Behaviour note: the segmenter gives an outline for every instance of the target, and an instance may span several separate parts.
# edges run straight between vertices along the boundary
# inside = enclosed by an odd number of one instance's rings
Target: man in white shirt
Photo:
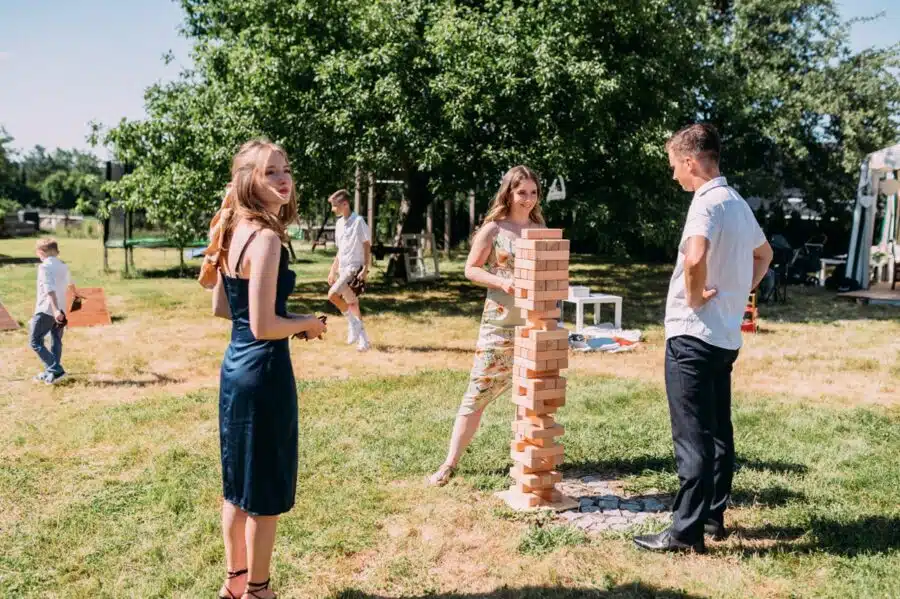
[[[731,371],[742,343],[740,327],[749,292],[759,284],[771,263],[772,251],[749,206],[719,173],[720,139],[713,125],[695,123],[679,131],[665,144],[674,179],[687,191],[694,192],[681,239],[677,263],[670,283],[665,316],[666,350],[665,379],[680,488],[673,505],[673,525],[659,534],[634,537],[640,548],[657,551],[705,551],[704,533],[720,539],[725,535],[724,514],[731,489],[734,461],[734,447],[731,417]]]
[[[35,351],[45,367],[44,371],[34,377],[35,381],[54,384],[66,375],[61,364],[62,348],[62,340],[66,318],[64,310],[68,288],[76,292],[67,265],[58,258],[59,250],[57,242],[52,237],[38,240],[36,247],[36,255],[41,261],[37,273],[37,297],[34,314],[30,324],[30,347]],[[51,345],[48,351],[43,340],[49,334],[51,338]]]
[[[368,351],[370,344],[361,317],[359,299],[351,288],[351,284],[357,279],[364,282],[368,275],[371,256],[371,239],[368,226],[362,217],[351,211],[349,193],[345,190],[339,190],[330,196],[328,200],[333,212],[338,218],[335,230],[335,241],[338,251],[328,276],[329,290],[329,299],[348,320],[348,344],[358,343],[357,347],[358,351]]]

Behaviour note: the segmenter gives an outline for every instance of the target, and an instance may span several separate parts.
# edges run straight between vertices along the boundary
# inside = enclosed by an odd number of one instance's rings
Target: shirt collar
[[[699,197],[703,195],[709,191],[715,188],[725,186],[727,185],[727,179],[723,176],[719,176],[708,181],[695,191],[694,197]]]

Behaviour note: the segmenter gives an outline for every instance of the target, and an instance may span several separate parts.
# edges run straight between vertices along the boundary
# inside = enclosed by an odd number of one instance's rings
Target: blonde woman
[[[233,159],[231,184],[225,201],[213,221],[208,261],[215,265],[213,299],[214,315],[232,320],[231,340],[222,363],[220,379],[219,417],[224,500],[222,514],[227,576],[218,596],[223,599],[268,599],[276,596],[269,588],[269,573],[278,515],[292,509],[296,492],[298,428],[297,395],[289,348],[289,337],[303,332],[310,340],[324,334],[325,324],[313,316],[288,314],[285,303],[295,284],[295,276],[288,266],[286,225],[297,218],[295,189],[287,156],[281,147],[261,139],[244,144]]]
[[[540,205],[540,184],[536,175],[525,166],[515,166],[506,173],[480,228],[475,235],[465,268],[465,276],[475,283],[488,288],[470,380],[457,415],[451,436],[448,454],[444,462],[429,480],[432,485],[443,486],[452,476],[462,454],[478,429],[484,408],[506,390],[511,389],[515,326],[524,324],[520,310],[514,306],[513,290],[514,286],[515,240],[519,238],[523,229],[545,226]]]

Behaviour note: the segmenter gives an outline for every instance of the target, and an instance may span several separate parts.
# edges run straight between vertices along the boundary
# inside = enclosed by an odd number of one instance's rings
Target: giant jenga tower
[[[510,489],[499,494],[512,509],[525,509],[547,507],[560,510],[575,507],[578,503],[562,494],[554,487],[562,478],[556,467],[562,464],[564,447],[556,441],[564,432],[564,428],[555,422],[554,413],[565,404],[566,379],[560,376],[560,370],[568,367],[568,331],[556,328],[560,313],[557,303],[568,296],[569,240],[562,240],[562,229],[526,229],[516,244],[515,275],[515,304],[526,314],[526,325],[516,328],[513,376],[513,401],[517,406],[517,416],[513,424],[514,437],[511,453],[514,465],[509,473],[516,482]]]

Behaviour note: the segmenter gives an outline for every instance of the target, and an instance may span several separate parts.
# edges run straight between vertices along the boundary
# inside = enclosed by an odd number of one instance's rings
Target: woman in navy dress
[[[276,596],[267,586],[278,515],[292,509],[296,492],[298,428],[297,396],[290,355],[289,337],[300,332],[314,339],[326,332],[323,322],[312,316],[288,314],[285,303],[295,284],[295,276],[288,266],[286,225],[296,219],[297,211],[293,180],[285,151],[268,141],[251,141],[243,145],[233,160],[230,189],[217,216],[210,236],[216,251],[217,282],[213,294],[214,315],[232,320],[231,340],[222,363],[220,381],[219,418],[224,501],[221,515],[228,575],[218,597],[225,599],[268,599]]]

